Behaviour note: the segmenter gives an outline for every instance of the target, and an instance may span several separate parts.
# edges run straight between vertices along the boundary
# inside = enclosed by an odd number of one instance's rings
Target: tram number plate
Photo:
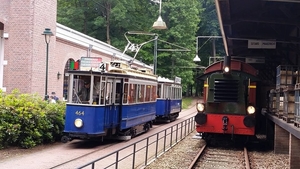
[[[84,111],[76,111],[75,114],[81,116],[82,115],[83,116],[84,115]]]

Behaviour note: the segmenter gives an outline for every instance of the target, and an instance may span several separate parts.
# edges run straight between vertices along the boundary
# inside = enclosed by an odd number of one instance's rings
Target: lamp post
[[[196,39],[196,54],[194,59],[193,60],[194,62],[198,62],[201,61],[200,57],[198,55],[198,51],[201,50],[202,47],[211,39],[213,39],[213,49],[214,54],[212,55],[215,55],[215,42],[214,40],[217,38],[222,38],[222,36],[197,36]],[[208,39],[198,50],[198,39],[201,38],[206,38]]]
[[[48,100],[48,96],[49,97],[47,93],[48,79],[48,59],[49,49],[50,37],[53,36],[53,33],[52,33],[50,28],[45,28],[44,32],[41,34],[45,36],[46,48],[46,71],[45,86],[45,96],[44,100]]]
[[[153,65],[154,71],[153,70],[155,76],[157,73],[157,41],[158,37],[156,34],[154,44],[154,56],[153,63],[154,61]]]
[[[167,29],[166,23],[164,22],[161,16],[161,12],[162,0],[158,1],[160,2],[154,1],[160,4],[159,11],[159,16],[157,20],[158,21],[155,21],[152,27],[155,29]]]
[[[195,62],[200,62],[201,60],[198,55],[198,36],[196,39],[196,54],[194,59],[192,60]]]
[[[160,7],[159,8],[159,16],[157,20],[158,21],[155,21],[152,27],[155,29],[161,30],[166,29],[167,29],[166,23],[162,20],[161,13],[162,0],[159,0],[159,2],[155,1],[158,3],[159,3]],[[154,57],[153,61],[154,63],[153,62],[154,68],[154,73],[156,76],[157,68],[157,42],[158,36],[155,37],[154,46]]]

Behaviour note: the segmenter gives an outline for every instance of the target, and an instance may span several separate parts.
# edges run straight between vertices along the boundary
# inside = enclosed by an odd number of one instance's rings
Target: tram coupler
[[[227,125],[228,127],[228,120],[229,120],[227,116],[224,116],[222,119],[223,125],[223,129],[222,129],[224,133],[228,130]]]

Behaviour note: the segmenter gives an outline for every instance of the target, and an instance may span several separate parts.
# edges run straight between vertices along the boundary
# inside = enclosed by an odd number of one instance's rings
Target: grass
[[[192,97],[184,97],[182,100],[182,109],[186,109],[191,105],[194,98]]]

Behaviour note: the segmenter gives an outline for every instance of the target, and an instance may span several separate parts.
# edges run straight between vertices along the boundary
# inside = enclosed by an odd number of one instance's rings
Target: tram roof
[[[73,74],[90,75],[102,75],[118,77],[126,77],[130,78],[131,77],[143,79],[155,80],[156,81],[157,80],[157,76],[152,73],[150,69],[140,68],[134,68],[127,64],[129,63],[122,61],[110,61],[112,62],[103,63],[107,66],[105,66],[106,70],[99,70],[101,69],[94,67],[90,69],[92,70],[87,70],[86,68],[82,70],[71,70],[67,72]]]

